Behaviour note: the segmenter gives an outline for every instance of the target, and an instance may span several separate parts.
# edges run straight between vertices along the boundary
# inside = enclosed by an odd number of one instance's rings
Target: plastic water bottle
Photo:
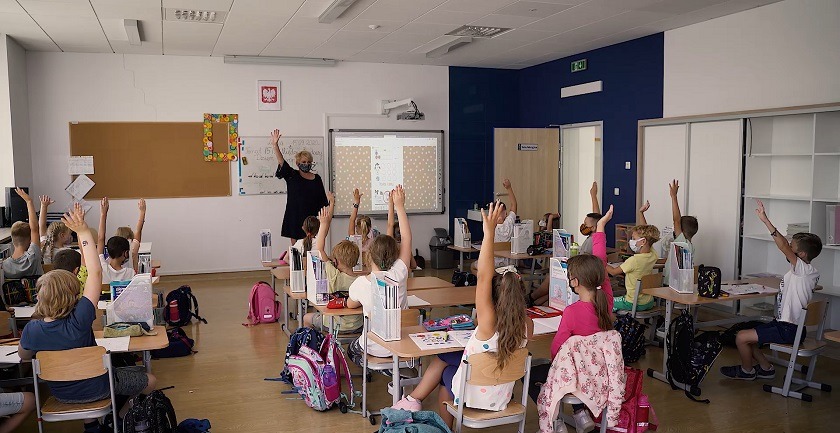
[[[579,253],[579,246],[577,242],[573,242],[570,248],[570,250],[569,252],[571,257],[578,255]]]

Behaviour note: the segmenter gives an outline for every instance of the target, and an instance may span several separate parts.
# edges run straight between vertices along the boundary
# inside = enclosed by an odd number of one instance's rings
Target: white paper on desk
[[[409,336],[419,349],[424,350],[454,348],[464,348],[458,341],[450,337],[447,341],[443,342],[439,341],[433,337],[441,334],[442,332],[439,331],[435,332],[409,334]]]
[[[24,306],[22,307],[11,307],[14,309],[16,318],[31,318],[35,310],[35,306],[31,307]]]
[[[93,156],[70,156],[68,166],[68,173],[71,175],[81,175],[94,174],[94,163]]]
[[[757,293],[762,294],[769,294],[778,292],[778,290],[773,288],[758,284],[751,284],[729,285],[725,284],[721,286],[721,290],[732,295],[738,295],[753,294]]]
[[[533,319],[534,325],[534,335],[542,335],[546,334],[555,333],[558,329],[561,322],[562,316],[556,316],[554,317]]]
[[[97,338],[96,343],[97,345],[105,348],[109,351],[114,353],[121,352],[127,352],[129,347],[130,337],[126,336],[125,337],[105,338]]]
[[[465,347],[467,343],[472,336],[475,330],[457,330],[455,331],[448,331],[448,334],[451,339],[457,342],[460,346]]]
[[[18,350],[18,345],[12,345],[8,346],[0,346],[0,364],[21,364],[21,359],[18,353],[16,353]]]
[[[430,303],[426,301],[415,295],[409,295],[407,298],[407,304],[409,308],[413,307],[424,306],[430,305]]]
[[[77,201],[82,200],[87,193],[94,187],[95,183],[86,175],[80,175],[64,189]]]

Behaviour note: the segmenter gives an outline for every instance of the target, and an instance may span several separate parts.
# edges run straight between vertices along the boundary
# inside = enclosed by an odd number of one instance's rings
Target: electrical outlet
[[[619,188],[614,188],[614,194],[615,196],[619,196]]]
[[[625,164],[625,168],[626,170],[630,170],[631,168],[631,163],[630,161],[626,161]]]

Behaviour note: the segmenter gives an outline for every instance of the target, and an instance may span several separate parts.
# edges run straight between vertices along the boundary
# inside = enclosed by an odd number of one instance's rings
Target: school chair
[[[765,383],[763,387],[764,391],[779,394],[786,397],[792,397],[808,402],[812,402],[812,396],[801,391],[808,387],[828,392],[832,389],[831,385],[812,381],[818,355],[824,351],[826,343],[823,339],[826,313],[829,303],[824,301],[811,301],[804,310],[805,314],[801,314],[797,325],[796,336],[793,345],[770,343],[770,349],[774,352],[781,352],[790,354],[787,366],[783,387],[774,387]],[[797,357],[811,358],[806,371],[805,379],[794,378],[793,374],[796,369],[796,363]],[[802,339],[804,328],[817,326],[815,336]],[[800,385],[795,389],[791,390],[793,384]]]
[[[575,422],[571,415],[568,415],[563,412],[563,404],[575,405],[578,404],[583,404],[583,402],[572,394],[566,394],[561,400],[561,405],[559,410],[560,414],[557,420],[555,420],[555,424],[559,422],[574,426]],[[602,420],[599,432],[602,433],[607,433],[607,406],[601,411],[601,420]],[[557,426],[553,430],[558,431]]]
[[[16,325],[16,321],[8,311],[0,311],[0,336],[12,335],[12,337],[17,338],[18,336],[18,330]]]
[[[499,371],[495,354],[488,352],[474,354],[464,361],[465,370],[460,379],[459,393],[455,397],[461,404],[457,405],[451,400],[444,403],[448,412],[455,417],[454,433],[460,433],[464,426],[472,429],[485,428],[509,424],[519,424],[518,433],[524,433],[528,399],[528,391],[530,378],[531,356],[526,348],[519,348],[513,355],[503,370]],[[467,384],[475,386],[492,386],[517,381],[524,377],[521,396],[521,403],[510,402],[504,411],[490,411],[465,407],[463,403]]]
[[[629,313],[634,319],[641,320],[655,318],[660,316],[664,316],[665,308],[656,304],[651,310],[637,311],[638,301],[639,297],[645,289],[662,287],[663,283],[663,275],[658,273],[644,275],[637,283],[636,288],[636,295],[634,298],[632,309],[630,311],[622,310],[617,311],[616,314],[624,314]],[[650,327],[650,334],[647,342],[652,343],[656,335],[656,323],[654,322]]]
[[[111,363],[110,354],[104,347],[94,346],[60,351],[44,351],[38,352],[32,363],[36,410],[39,432],[43,433],[43,422],[57,422],[102,417],[110,413],[117,413],[115,394],[113,369]],[[83,380],[97,377],[107,373],[111,397],[103,400],[87,403],[72,404],[60,403],[53,396],[48,397],[42,407],[39,389],[39,378],[48,381],[55,381],[59,382]],[[117,423],[114,423],[114,433],[117,433]]]

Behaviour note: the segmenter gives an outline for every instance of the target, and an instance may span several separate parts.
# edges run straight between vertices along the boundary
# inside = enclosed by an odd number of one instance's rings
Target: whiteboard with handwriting
[[[287,190],[286,181],[276,178],[277,162],[268,136],[252,136],[248,137],[241,137],[238,162],[239,168],[239,183],[238,187],[239,195],[254,195],[285,194]],[[281,137],[279,143],[282,154],[292,168],[297,169],[294,159],[295,154],[302,150],[307,150],[312,153],[314,162],[313,172],[323,175],[326,171],[326,164],[324,154],[324,137]]]

